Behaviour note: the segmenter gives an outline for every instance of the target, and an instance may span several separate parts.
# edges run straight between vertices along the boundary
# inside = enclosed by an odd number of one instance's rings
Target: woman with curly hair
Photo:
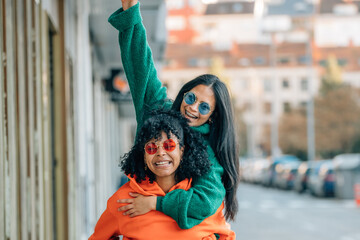
[[[145,108],[162,104],[179,112],[188,120],[191,127],[202,134],[212,166],[209,172],[196,180],[188,191],[176,190],[169,192],[166,196],[150,197],[139,194],[128,194],[133,198],[125,197],[118,202],[129,204],[118,208],[125,214],[134,217],[144,214],[151,210],[158,210],[173,218],[182,229],[188,229],[200,223],[206,218],[214,214],[221,204],[225,201],[225,216],[227,220],[234,220],[238,209],[236,194],[239,180],[239,163],[231,101],[226,85],[215,76],[210,74],[201,75],[185,84],[181,89],[173,103],[164,102],[167,97],[166,89],[158,78],[154,64],[151,51],[146,39],[146,32],[142,22],[138,0],[122,0],[122,7],[111,15],[108,20],[119,32],[119,43],[123,65],[133,99],[139,129],[143,121],[142,117]]]
[[[173,219],[158,211],[153,211],[135,218],[130,218],[117,211],[118,207],[117,199],[125,197],[131,192],[136,192],[146,196],[163,196],[176,189],[189,190],[192,181],[208,172],[210,168],[210,162],[207,157],[206,146],[202,143],[201,136],[187,125],[187,121],[180,114],[169,111],[158,111],[145,121],[130,152],[124,155],[121,162],[121,168],[127,175],[130,181],[124,185],[108,200],[107,207],[97,223],[93,234],[89,240],[111,239],[123,234],[123,239],[192,239],[196,240],[203,239],[215,239],[219,237],[223,239],[235,239],[235,235],[229,228],[222,213],[223,205],[218,209],[216,213],[192,229],[182,230]]]

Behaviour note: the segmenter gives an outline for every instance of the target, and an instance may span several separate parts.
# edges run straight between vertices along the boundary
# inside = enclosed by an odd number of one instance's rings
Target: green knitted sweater
[[[121,8],[112,14],[108,20],[112,26],[116,28],[119,32],[119,43],[123,65],[129,84],[135,108],[138,130],[142,124],[144,108],[147,106],[159,106],[159,102],[171,106],[171,102],[164,102],[167,98],[166,89],[158,78],[154,64],[151,50],[147,42],[145,29],[143,25],[140,10],[140,5],[139,3],[125,11]],[[221,204],[225,196],[225,190],[221,180],[224,170],[217,160],[213,151],[209,144],[208,139],[210,128],[208,124],[197,127],[193,127],[193,129],[200,132],[204,137],[207,146],[207,150],[212,166],[211,171],[207,174],[199,178],[188,191],[182,190],[174,190],[162,197],[158,197],[156,209],[173,218],[182,229],[188,229],[200,223],[206,218],[214,214]]]

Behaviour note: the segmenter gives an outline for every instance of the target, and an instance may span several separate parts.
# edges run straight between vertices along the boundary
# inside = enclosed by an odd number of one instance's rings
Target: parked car
[[[354,199],[354,185],[360,183],[360,154],[351,153],[353,154],[341,154],[334,157],[335,173],[336,180],[335,193],[336,197],[342,199]]]
[[[299,193],[302,193],[308,190],[308,185],[309,175],[312,170],[313,172],[313,170],[316,165],[316,161],[312,160],[312,161],[303,162],[298,168],[297,174],[294,181],[294,185],[293,189]]]
[[[259,184],[263,181],[262,180],[263,176],[268,169],[270,163],[269,159],[258,159],[254,161],[254,163],[252,171],[252,183]]]
[[[246,182],[248,182],[250,178],[251,166],[251,161],[247,159],[242,159],[240,162],[240,177],[241,181]]]
[[[262,177],[264,173],[268,167],[270,163],[268,159],[262,158],[254,158],[250,159],[247,159],[240,162],[240,172],[241,180],[245,182],[254,183],[259,184],[257,183],[261,183]]]
[[[311,194],[315,196],[322,197],[330,197],[334,196],[335,190],[335,182],[334,169],[334,165],[332,160],[318,160],[320,161],[316,161],[316,165],[312,172],[311,170],[310,172],[309,179],[309,189]]]
[[[287,162],[281,163],[276,166],[276,170],[280,169],[279,170],[278,174],[276,175],[275,184],[276,182],[276,187],[278,187],[282,189],[289,190],[293,189],[294,183],[295,178],[297,174],[298,168],[301,163],[300,161],[289,161],[291,162]]]
[[[283,155],[275,158],[271,158],[270,164],[267,172],[265,173],[263,177],[262,184],[265,186],[275,186],[275,180],[279,171],[276,171],[276,168],[278,164],[288,162],[297,162],[301,161],[295,156],[291,155]]]

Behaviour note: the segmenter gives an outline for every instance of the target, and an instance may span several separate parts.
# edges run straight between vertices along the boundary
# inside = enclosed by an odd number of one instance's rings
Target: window
[[[177,61],[173,59],[166,59],[164,62],[164,66],[166,67],[173,68],[177,66]]]
[[[320,66],[325,67],[327,66],[327,61],[324,59],[323,59],[318,62]]]
[[[284,112],[289,113],[291,111],[291,107],[289,102],[284,102],[283,104],[283,108]]]
[[[196,67],[198,62],[199,61],[195,58],[190,58],[188,61],[188,65],[192,67]]]
[[[290,58],[288,57],[281,57],[278,59],[278,63],[282,65],[285,65],[290,63]]]
[[[243,7],[242,3],[235,3],[232,5],[232,9],[234,13],[237,12],[235,13],[239,13],[243,11]]]
[[[272,84],[271,79],[266,78],[264,79],[263,80],[263,88],[265,92],[271,92],[272,90]]]
[[[348,62],[347,59],[342,59],[344,58],[338,60],[339,67],[340,66],[346,66]]]
[[[211,66],[211,59],[210,59],[204,58],[206,59],[198,59],[197,64],[199,67],[207,67]]]
[[[263,108],[264,106],[264,110],[265,114],[270,114],[272,110],[272,104],[269,102],[265,102]]]
[[[238,60],[238,64],[241,66],[249,66],[250,64],[250,62],[248,58],[242,58]],[[360,58],[359,60],[359,66],[360,64]]]
[[[297,60],[298,64],[302,65],[306,65],[309,64],[309,57],[304,55],[305,56],[301,56],[297,58]]]
[[[308,89],[309,82],[307,78],[305,77],[304,77],[301,79],[300,86],[301,91],[308,91],[309,87]]]
[[[260,56],[256,57],[255,56],[254,63],[256,65],[264,65],[266,62],[264,57]]]
[[[289,79],[285,78],[282,80],[282,85],[284,89],[289,89],[290,87]]]
[[[303,101],[300,103],[300,107],[303,109],[306,109],[307,107],[307,102]]]

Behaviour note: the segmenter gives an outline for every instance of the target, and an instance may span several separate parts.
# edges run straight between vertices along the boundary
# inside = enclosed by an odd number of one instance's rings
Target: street
[[[236,239],[245,240],[332,240],[360,240],[360,207],[356,207],[355,200],[340,200],[328,198],[316,198],[307,193],[303,194],[299,194],[293,191],[286,191],[259,186],[241,183],[238,191],[239,211],[235,222],[231,222],[231,227],[236,233]]]

